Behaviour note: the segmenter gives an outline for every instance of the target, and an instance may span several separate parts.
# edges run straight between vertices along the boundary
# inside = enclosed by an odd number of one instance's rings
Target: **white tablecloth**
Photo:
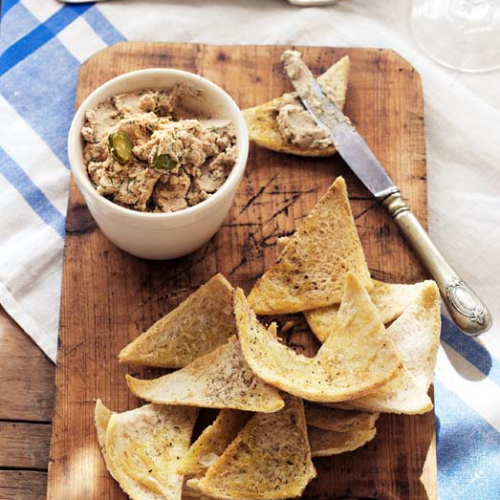
[[[122,39],[244,44],[294,44],[392,48],[412,63],[421,74],[424,88],[427,144],[430,234],[448,259],[490,307],[496,322],[492,330],[476,341],[461,335],[445,320],[436,380],[436,408],[440,424],[439,443],[440,488],[442,500],[473,498],[484,499],[500,498],[500,307],[498,278],[500,274],[500,101],[500,72],[475,75],[458,73],[439,66],[422,53],[411,38],[409,23],[411,1],[345,0],[331,7],[297,8],[281,0],[145,0],[105,2],[97,5],[63,6],[54,0],[12,0],[5,2],[0,45],[0,115],[3,123],[0,139],[0,303],[54,361],[56,353],[64,221],[67,199],[68,169],[65,141],[73,110],[78,65],[95,52]]]

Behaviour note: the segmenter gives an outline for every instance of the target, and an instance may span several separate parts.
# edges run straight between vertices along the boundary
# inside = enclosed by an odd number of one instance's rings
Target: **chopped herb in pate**
[[[134,210],[149,212],[172,212],[200,203],[218,190],[226,180],[236,162],[238,153],[234,128],[230,122],[197,116],[182,107],[182,96],[194,96],[197,92],[186,85],[177,85],[171,89],[158,91],[144,90],[110,97],[93,109],[87,110],[82,135],[85,141],[84,150],[84,161],[90,178],[98,193],[118,204]]]

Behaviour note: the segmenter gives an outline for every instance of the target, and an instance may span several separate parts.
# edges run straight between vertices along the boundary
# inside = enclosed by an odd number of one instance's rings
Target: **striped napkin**
[[[2,128],[0,136],[0,236],[2,244],[0,254],[0,302],[8,312],[54,362],[56,358],[64,229],[68,190],[69,166],[66,151],[66,139],[73,112],[78,68],[80,64],[95,52],[124,39],[100,11],[91,4],[64,6],[53,0],[32,0],[22,1],[4,1],[0,40],[0,113]]]
[[[426,101],[430,224],[432,237],[454,265],[489,304],[497,323],[493,330],[476,341],[461,334],[445,317],[435,385],[438,433],[439,496],[441,500],[492,500],[500,497],[500,303],[496,300],[500,270],[498,226],[500,222],[500,166],[498,74],[460,75],[435,65],[413,45],[407,22],[411,0],[394,1],[388,10],[384,2],[352,0],[331,7],[300,9],[280,0],[185,0],[125,0],[95,4],[62,5],[55,0],[4,0],[0,40],[0,280],[0,303],[54,362],[56,358],[64,226],[68,187],[69,167],[66,151],[66,137],[73,114],[78,66],[95,52],[124,39],[222,43],[251,43],[389,47],[398,51],[418,69],[423,79]]]

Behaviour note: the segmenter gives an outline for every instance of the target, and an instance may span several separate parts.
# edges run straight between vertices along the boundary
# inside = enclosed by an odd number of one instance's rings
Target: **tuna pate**
[[[98,193],[121,206],[143,212],[174,212],[199,203],[210,197],[223,185],[236,162],[238,154],[234,127],[229,121],[208,116],[201,116],[183,107],[183,97],[198,95],[197,91],[182,84],[167,90],[143,90],[110,97],[93,108],[86,111],[86,120],[81,132],[84,139],[84,162],[90,179]]]

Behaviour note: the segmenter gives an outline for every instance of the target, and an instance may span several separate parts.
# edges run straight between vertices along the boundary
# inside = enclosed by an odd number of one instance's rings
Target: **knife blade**
[[[360,180],[373,195],[388,211],[439,287],[445,304],[453,320],[464,333],[471,336],[477,336],[489,330],[492,324],[492,318],[488,309],[474,291],[465,283],[448,263],[430,239],[426,231],[404,201],[399,190],[351,122],[335,104],[326,97],[307,65],[302,61],[300,53],[296,51],[285,51],[282,58],[286,72],[301,101],[317,124],[328,129],[334,145],[341,156]]]
[[[329,129],[332,141],[337,151],[361,181],[376,198],[381,199],[399,190],[396,186],[364,140],[355,129],[351,122],[335,104],[323,94],[321,88],[308,67],[302,60],[298,52],[292,51],[286,51],[283,55],[284,67],[300,99],[315,121],[320,126],[325,126]]]

